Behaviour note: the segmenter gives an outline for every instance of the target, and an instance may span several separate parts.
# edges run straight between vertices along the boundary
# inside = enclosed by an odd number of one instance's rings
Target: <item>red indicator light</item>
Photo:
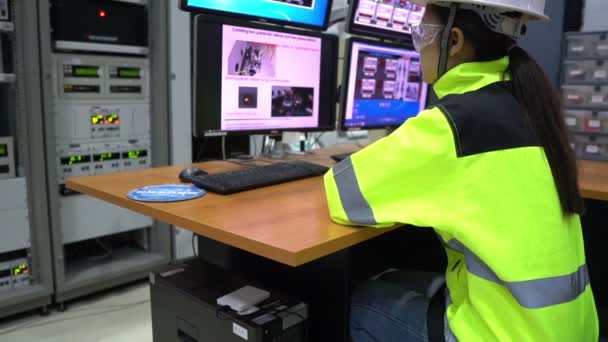
[[[107,16],[107,12],[105,10],[101,9],[98,12],[99,17],[104,18]]]

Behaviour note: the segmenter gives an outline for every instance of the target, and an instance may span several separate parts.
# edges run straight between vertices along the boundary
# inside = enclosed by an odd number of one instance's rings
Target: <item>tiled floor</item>
[[[39,341],[58,342],[152,342],[152,332],[148,282],[142,282],[105,293],[68,303],[67,309],[64,313],[52,310],[50,316],[42,317],[35,313],[0,320],[0,342],[35,342]]]

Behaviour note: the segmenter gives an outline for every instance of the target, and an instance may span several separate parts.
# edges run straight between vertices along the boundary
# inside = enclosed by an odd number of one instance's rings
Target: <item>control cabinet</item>
[[[34,309],[41,309],[44,314],[52,302],[53,286],[53,273],[48,212],[44,133],[44,121],[42,117],[42,106],[39,43],[39,28],[37,20],[37,1],[0,0],[0,318]],[[8,334],[5,339],[12,340]]]
[[[48,191],[55,280],[55,300],[61,305],[65,301],[144,277],[154,268],[169,262],[171,257],[171,236],[169,226],[137,213],[67,189],[66,181],[72,177],[101,175],[148,168],[154,165],[166,165],[168,160],[167,103],[166,85],[169,81],[166,65],[167,2],[140,0],[117,1],[81,0],[38,0],[38,10],[43,100]],[[69,20],[77,14],[81,20]]]
[[[77,195],[65,188],[65,180],[71,177],[97,175],[150,167],[152,155],[150,140],[149,60],[143,57],[101,56],[54,53],[53,92],[57,182],[60,195],[63,239],[67,243],[150,226],[153,220],[111,205],[104,210],[105,220],[72,228],[69,224],[88,222],[87,213],[95,212],[95,208],[87,208],[87,204],[93,206],[99,203],[88,198],[76,200],[66,197]]]

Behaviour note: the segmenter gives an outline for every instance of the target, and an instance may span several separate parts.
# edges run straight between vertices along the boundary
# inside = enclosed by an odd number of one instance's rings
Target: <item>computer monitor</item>
[[[267,134],[284,131],[330,131],[335,129],[336,95],[336,74],[338,54],[338,40],[336,36],[307,31],[289,29],[263,24],[256,24],[230,19],[199,15],[195,18],[194,97],[194,134],[207,136],[230,134]]]
[[[415,24],[420,22],[424,14],[424,7],[414,4],[407,0],[352,0],[349,11],[346,30],[350,33],[383,38],[402,40],[407,42],[411,41],[411,24]]]
[[[330,10],[332,6],[332,0],[180,0],[180,8],[187,11],[228,16],[243,17],[247,19],[260,19],[281,24],[295,26],[324,30],[327,28]]]
[[[427,92],[428,86],[422,79],[420,56],[415,50],[396,45],[355,38],[347,40],[347,49],[345,57],[341,107],[341,130],[352,130],[393,127],[398,127],[408,119],[415,116],[426,107]]]

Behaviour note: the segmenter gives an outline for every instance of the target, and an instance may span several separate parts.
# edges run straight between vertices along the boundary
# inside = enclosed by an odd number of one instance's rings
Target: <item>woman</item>
[[[514,40],[525,33],[527,19],[544,19],[544,0],[418,0],[413,2],[428,6],[422,23],[413,29],[414,45],[421,53],[424,80],[434,86],[439,102],[407,122],[392,134],[337,165],[324,178],[331,218],[336,222],[349,225],[365,225],[380,228],[403,224],[434,228],[445,246],[448,258],[446,274],[447,289],[439,289],[434,275],[399,272],[389,273],[358,287],[352,299],[351,330],[353,341],[424,341],[437,339],[451,341],[598,341],[597,315],[587,272],[579,214],[583,213],[584,203],[578,192],[576,163],[565,130],[559,97],[540,67]]]

